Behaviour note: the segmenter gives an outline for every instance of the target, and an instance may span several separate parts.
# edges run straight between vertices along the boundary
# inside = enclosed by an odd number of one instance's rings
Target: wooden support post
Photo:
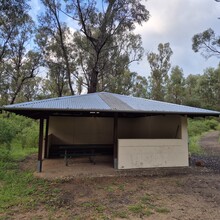
[[[117,165],[118,153],[118,113],[115,113],[114,116],[113,136],[114,150],[114,156],[113,154],[114,158],[114,168],[117,169]]]
[[[47,118],[46,121],[46,127],[45,136],[45,140],[44,147],[45,145],[44,152],[44,158],[48,158],[48,137],[49,123],[49,118]]]
[[[43,137],[44,123],[44,119],[41,118],[40,120],[39,131],[39,138],[38,153],[38,159],[37,170],[38,172],[42,172],[42,161],[43,145]]]

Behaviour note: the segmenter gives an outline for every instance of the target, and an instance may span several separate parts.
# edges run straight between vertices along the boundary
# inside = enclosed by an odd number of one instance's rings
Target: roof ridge
[[[137,99],[141,99],[146,101],[146,100],[150,102],[154,102],[163,104],[167,104],[175,106],[180,106],[189,108],[193,108],[200,109],[204,110],[204,108],[192,106],[189,106],[182,104],[173,103],[165,101],[155,100],[145,98],[141,97],[131,96],[133,95],[128,95],[120,94],[112,93],[113,95],[127,97]],[[205,109],[210,111],[214,111],[218,112],[218,111],[210,109]]]

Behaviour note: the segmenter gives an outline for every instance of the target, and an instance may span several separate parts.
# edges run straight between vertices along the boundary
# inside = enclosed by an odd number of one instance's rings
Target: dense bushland
[[[12,114],[1,114],[0,117],[0,159],[4,159],[4,158],[8,157],[9,154],[14,157],[16,158],[24,157],[28,154],[37,151],[38,139],[38,122],[24,117]]]

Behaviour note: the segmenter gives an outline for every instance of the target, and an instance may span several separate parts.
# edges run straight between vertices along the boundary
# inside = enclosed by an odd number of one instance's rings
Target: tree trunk
[[[88,89],[88,93],[93,93],[97,92],[98,77],[98,71],[94,69],[93,69],[91,73],[91,76]]]

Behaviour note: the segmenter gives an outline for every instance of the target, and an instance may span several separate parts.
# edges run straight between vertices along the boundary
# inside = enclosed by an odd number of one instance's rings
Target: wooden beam
[[[44,123],[44,119],[42,118],[40,119],[39,130],[39,137],[38,152],[38,159],[37,170],[38,172],[42,172],[42,161],[43,145],[43,139]]]
[[[113,138],[114,150],[113,148],[114,153],[113,157],[114,161],[114,168],[117,168],[118,151],[118,113],[115,113],[114,115],[114,119],[113,134]]]
[[[47,118],[46,121],[46,127],[45,134],[45,138],[44,147],[45,145],[44,152],[44,158],[47,158],[48,156],[48,137],[49,123],[49,118]]]

